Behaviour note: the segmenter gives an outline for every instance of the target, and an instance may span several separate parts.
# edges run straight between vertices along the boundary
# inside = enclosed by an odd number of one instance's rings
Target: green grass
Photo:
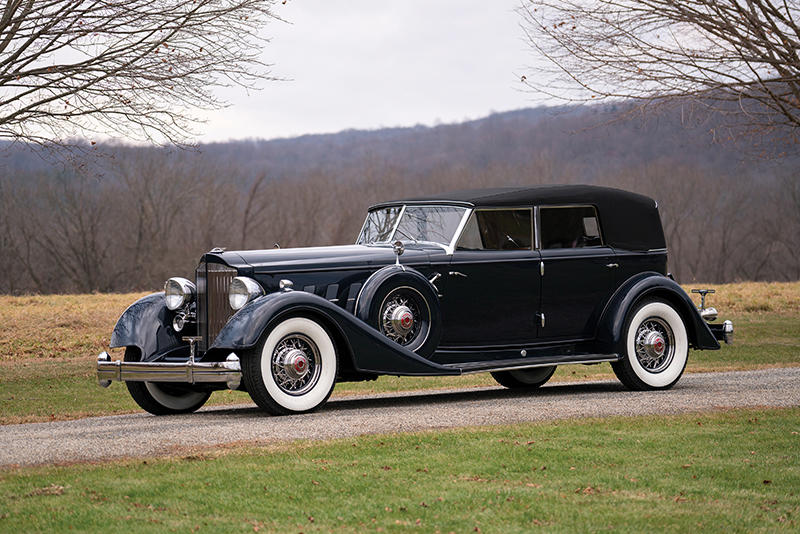
[[[95,385],[94,361],[71,359],[23,359],[12,362],[0,362],[0,424],[40,421],[139,411],[123,384],[115,383],[106,390]],[[736,343],[716,351],[695,351],[690,354],[688,373],[716,370],[749,369],[800,364],[800,320],[794,315],[749,313],[733,316],[736,326]],[[380,377],[377,381],[337,384],[334,396],[455,387],[472,387],[497,385],[487,373],[460,377]],[[607,363],[593,366],[563,366],[558,369],[552,380],[582,380],[614,377]],[[212,394],[210,404],[231,404],[252,402],[246,393],[225,391]]]
[[[295,442],[271,446],[212,450],[184,457],[0,471],[0,532],[65,531],[288,532],[532,532],[648,531],[671,532],[756,532],[797,531],[800,517],[800,408],[762,411],[738,410],[712,414],[551,422],[484,429],[374,436],[315,443]]]

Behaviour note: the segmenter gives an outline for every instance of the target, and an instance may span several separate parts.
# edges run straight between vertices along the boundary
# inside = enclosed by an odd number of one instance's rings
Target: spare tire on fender
[[[436,291],[428,280],[418,271],[399,265],[392,265],[380,269],[367,279],[357,299],[355,313],[357,317],[397,343],[425,358],[433,354],[438,346],[442,332],[440,306]]]

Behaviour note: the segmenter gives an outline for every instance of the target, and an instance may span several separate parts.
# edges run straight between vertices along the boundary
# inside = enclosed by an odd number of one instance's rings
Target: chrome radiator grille
[[[232,280],[237,274],[236,269],[221,264],[201,262],[198,266],[196,273],[197,301],[197,310],[198,333],[202,338],[199,344],[199,349],[203,351],[207,350],[229,319],[234,314],[228,303],[228,291]]]

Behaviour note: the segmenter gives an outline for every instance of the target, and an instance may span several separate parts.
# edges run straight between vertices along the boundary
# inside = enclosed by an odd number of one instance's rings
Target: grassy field
[[[674,416],[550,422],[493,428],[365,437],[320,443],[296,442],[270,446],[208,450],[184,457],[0,471],[0,532],[62,531],[293,532],[532,532],[648,531],[671,532],[798,532],[800,513],[800,408]]]
[[[116,383],[106,390],[95,386],[94,361],[97,353],[106,349],[114,322],[127,306],[142,294],[97,294],[8,297],[0,295],[0,391],[0,424],[40,421],[136,411],[136,407],[122,384]],[[745,283],[715,286],[719,292],[709,301],[720,310],[722,317],[734,319],[736,327],[736,343],[719,351],[692,352],[688,368],[689,372],[759,368],[800,364],[800,283]],[[334,395],[342,395],[450,387],[486,386],[495,384],[488,374],[461,377],[411,378],[382,377],[375,382],[338,384]],[[563,366],[557,372],[553,380],[577,380],[612,377],[610,365],[602,364],[594,366]],[[216,404],[250,402],[249,397],[241,392],[218,392],[213,395],[210,402]],[[118,350],[113,356],[122,356]]]

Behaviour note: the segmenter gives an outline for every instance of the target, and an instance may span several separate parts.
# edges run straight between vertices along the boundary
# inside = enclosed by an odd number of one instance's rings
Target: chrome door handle
[[[447,273],[451,276],[457,276],[466,278],[467,276],[466,274],[459,272],[455,271],[451,271]]]
[[[605,267],[610,268],[618,268],[619,266],[619,264],[617,263],[609,263],[605,265],[607,266]]]

